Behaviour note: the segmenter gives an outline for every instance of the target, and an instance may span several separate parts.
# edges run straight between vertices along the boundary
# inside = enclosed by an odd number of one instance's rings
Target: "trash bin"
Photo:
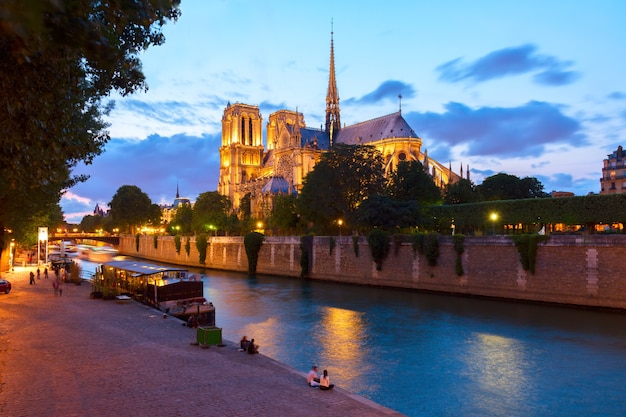
[[[197,327],[197,342],[202,345],[222,345],[222,328],[214,327]]]

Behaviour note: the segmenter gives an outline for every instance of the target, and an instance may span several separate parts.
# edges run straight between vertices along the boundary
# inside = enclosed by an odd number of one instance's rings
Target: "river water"
[[[329,371],[332,383],[409,416],[568,416],[626,416],[626,314],[421,293],[403,290],[373,288],[270,276],[248,277],[243,273],[190,269],[204,274],[205,297],[216,306],[216,325],[222,328],[223,338],[235,342],[243,335],[254,338],[262,353],[299,371],[307,372],[313,363]],[[96,267],[85,262],[83,268]]]

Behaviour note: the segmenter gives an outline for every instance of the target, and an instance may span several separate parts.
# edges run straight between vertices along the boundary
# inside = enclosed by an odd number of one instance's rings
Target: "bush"
[[[244,244],[246,252],[248,259],[248,272],[250,276],[255,276],[258,260],[258,254],[260,250],[263,243],[265,237],[263,234],[256,232],[252,232],[247,234],[244,238]]]
[[[457,275],[460,276],[464,275],[464,271],[462,263],[462,255],[464,251],[464,235],[460,234],[452,236],[453,244],[454,249],[457,255],[455,265],[455,270]]]
[[[208,242],[206,234],[201,234],[196,237],[196,247],[199,253],[199,263],[203,265],[205,264],[206,259],[206,255],[208,244]]]
[[[180,254],[181,246],[181,239],[180,235],[176,235],[174,239],[176,253],[179,254]]]
[[[548,236],[533,234],[525,234],[521,235],[513,235],[512,238],[519,255],[520,261],[524,270],[529,271],[534,275],[536,262],[537,248],[538,243],[547,241]]]
[[[430,266],[436,266],[439,255],[439,245],[438,234],[435,232],[431,232],[426,234],[424,238],[424,253],[427,259]]]
[[[313,243],[313,235],[307,235],[305,236],[301,236],[300,241],[301,256],[300,259],[301,272],[300,277],[304,278],[308,277],[308,274],[310,270],[310,252],[312,251]]]
[[[353,246],[354,254],[355,252],[355,257],[358,258],[359,256],[359,236],[352,236]]]
[[[379,229],[374,229],[369,232],[367,237],[368,243],[370,247],[372,257],[376,265],[376,270],[382,270],[382,263],[388,254],[390,245],[390,237],[389,233],[383,230]]]
[[[188,257],[190,254],[190,246],[191,248],[190,241],[190,237],[187,237],[187,239],[185,245],[185,250]]]

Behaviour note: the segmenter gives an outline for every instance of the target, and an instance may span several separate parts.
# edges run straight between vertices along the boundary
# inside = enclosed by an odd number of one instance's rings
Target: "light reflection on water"
[[[238,273],[192,270],[205,274],[205,297],[216,305],[216,325],[221,327],[224,339],[237,342],[243,334],[256,339],[262,353],[305,373],[314,362],[329,371],[332,382],[341,387],[410,416],[622,416],[626,415],[626,315],[620,314],[437,295],[395,290],[352,286],[279,277],[250,278]]]

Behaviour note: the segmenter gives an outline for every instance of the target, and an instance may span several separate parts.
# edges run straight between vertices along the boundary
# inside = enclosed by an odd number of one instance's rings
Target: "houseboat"
[[[94,282],[94,292],[99,293],[102,297],[111,299],[122,296],[132,298],[154,307],[165,313],[175,316],[195,325],[210,326],[215,326],[215,307],[204,298],[204,283],[199,275],[190,274],[188,270],[180,268],[153,264],[139,260],[106,261],[97,267]]]

